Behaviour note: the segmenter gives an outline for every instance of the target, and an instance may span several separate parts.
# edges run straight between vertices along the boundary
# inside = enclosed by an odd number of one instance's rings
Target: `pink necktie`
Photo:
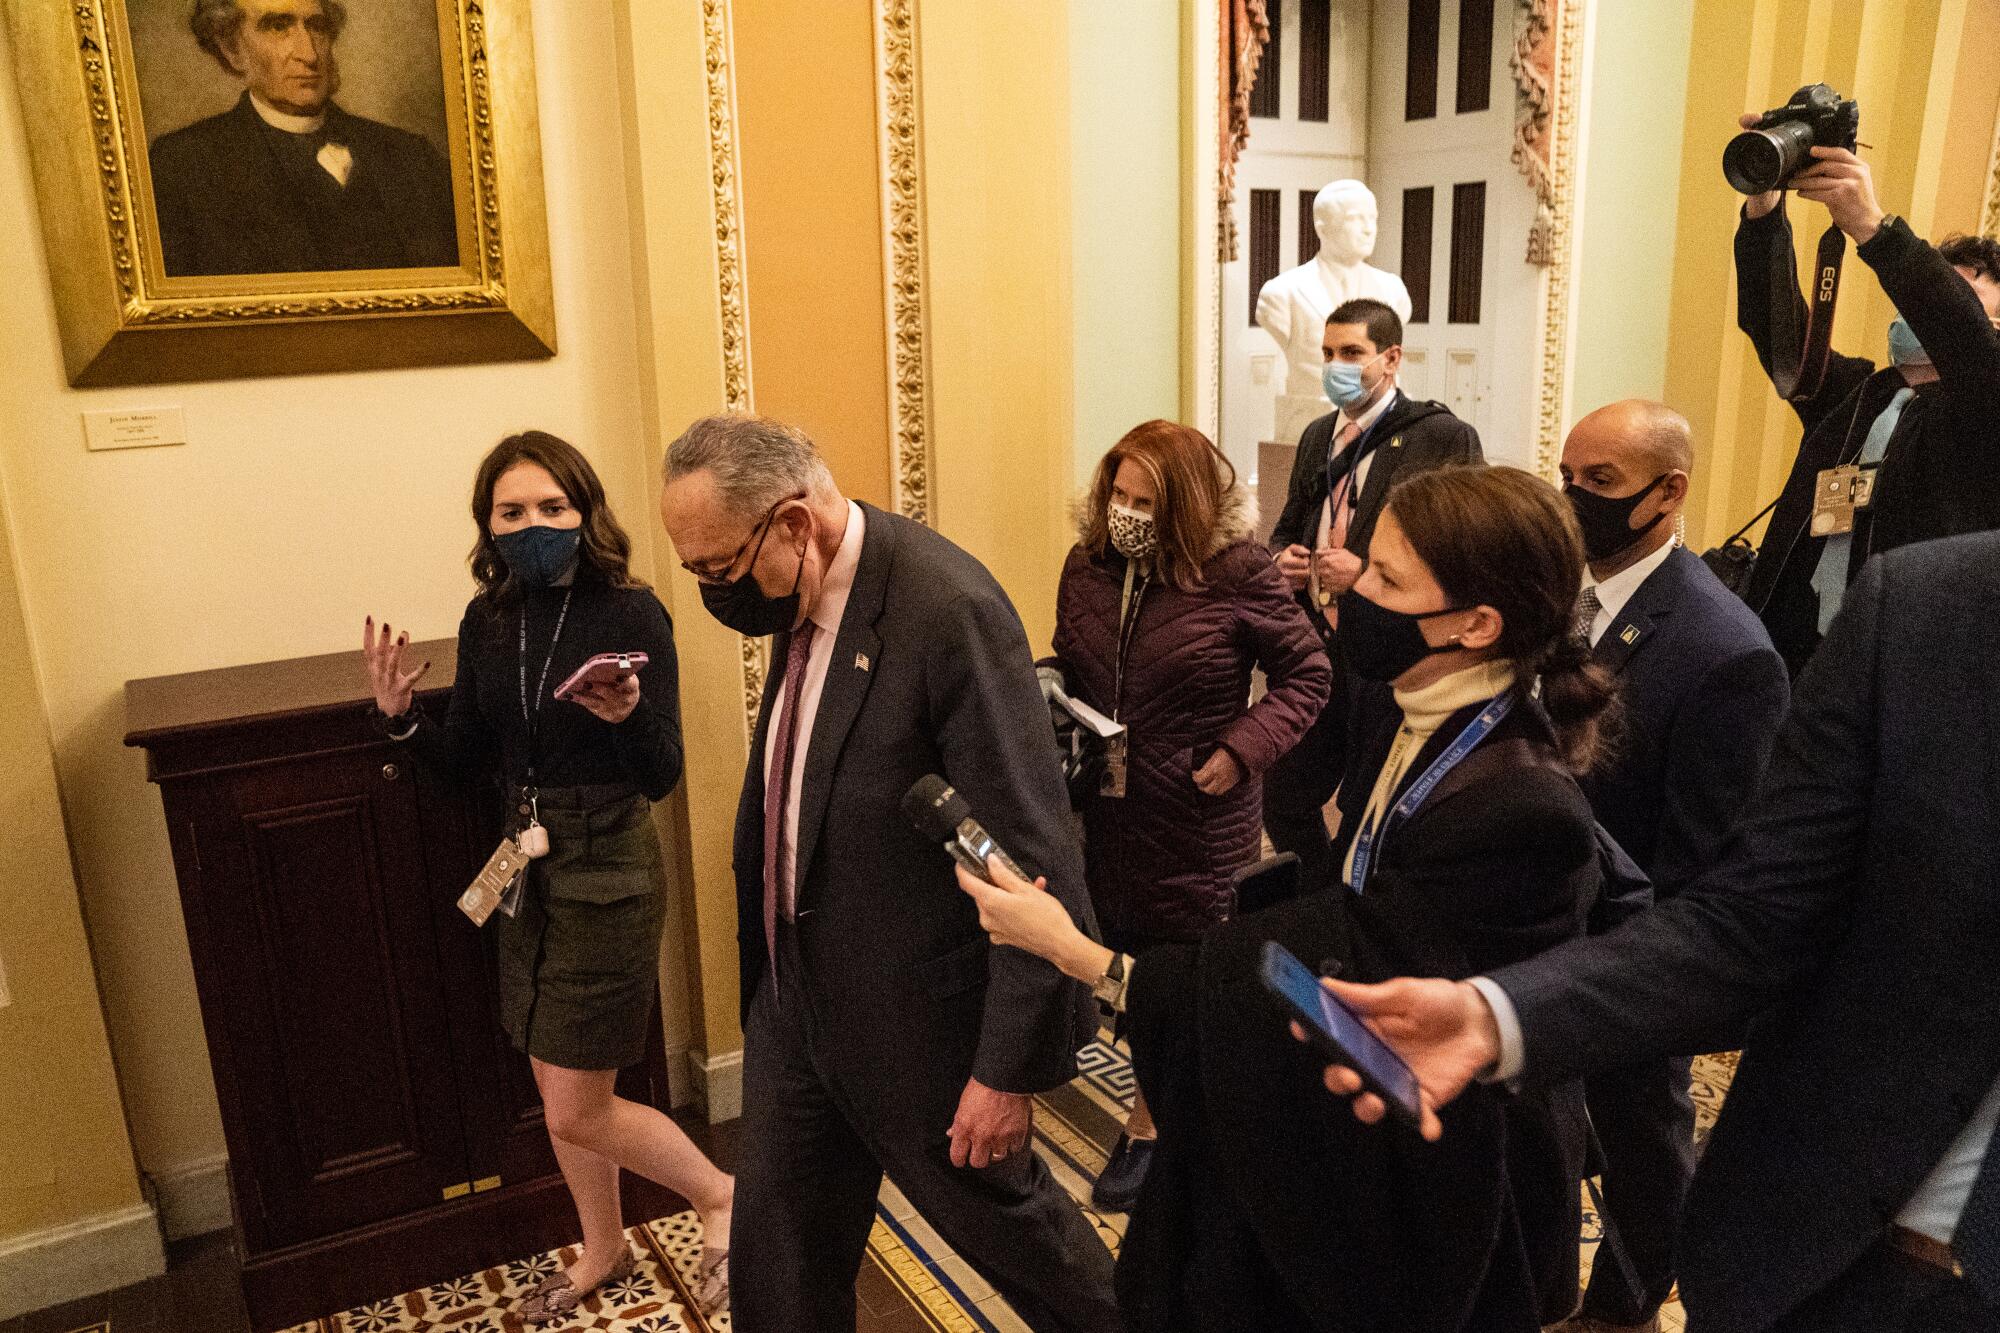
[[[1328,548],[1344,549],[1353,506],[1348,502],[1352,494],[1355,469],[1351,464],[1342,475],[1329,497]],[[1349,449],[1360,433],[1359,425],[1350,419],[1343,422],[1334,442],[1332,456],[1337,458]],[[1329,601],[1318,609],[1329,625],[1337,628],[1338,612],[1336,601]]]
[[[816,625],[808,619],[791,637],[785,669],[782,704],[775,725],[777,730],[767,776],[764,804],[764,883],[763,914],[768,957],[773,977],[776,973],[775,926],[781,914],[788,922],[795,916],[794,851],[787,830],[794,746],[798,727],[798,711]]]

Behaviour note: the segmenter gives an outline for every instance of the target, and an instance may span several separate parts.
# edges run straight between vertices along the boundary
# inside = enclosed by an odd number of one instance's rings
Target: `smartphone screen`
[[[1327,990],[1297,958],[1275,942],[1266,941],[1264,953],[1265,981],[1303,1020],[1317,1028],[1363,1076],[1372,1088],[1395,1105],[1391,1106],[1414,1122],[1421,1116],[1418,1080],[1408,1066],[1363,1021]]]

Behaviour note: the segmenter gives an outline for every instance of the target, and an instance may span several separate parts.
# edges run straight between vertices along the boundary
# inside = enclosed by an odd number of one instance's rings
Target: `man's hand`
[[[1809,150],[1816,161],[1793,177],[1791,186],[1800,197],[1824,204],[1836,226],[1858,244],[1864,244],[1875,236],[1885,216],[1876,199],[1870,167],[1849,151],[1841,148],[1815,147]]]
[[[1025,1148],[1032,1125],[1032,1099],[1028,1095],[999,1092],[969,1078],[961,1097],[954,1120],[948,1132],[952,1165],[982,1169]]]
[[[1338,597],[1350,590],[1363,570],[1363,562],[1357,554],[1343,547],[1332,547],[1315,552],[1314,560],[1320,592],[1326,597]]]
[[[1219,746],[1215,751],[1193,775],[1193,780],[1198,789],[1207,795],[1216,796],[1225,794],[1243,781],[1244,773],[1240,763],[1233,754],[1225,748]]]
[[[1422,1103],[1421,1132],[1425,1140],[1436,1141],[1443,1132],[1436,1110],[1450,1102],[1475,1078],[1495,1064],[1500,1054],[1498,1026],[1485,1000],[1470,983],[1433,980],[1399,979],[1377,985],[1356,985],[1325,979],[1321,984],[1363,1018],[1411,1068],[1420,1082]],[[1323,1078],[1331,1093],[1352,1097],[1354,1114],[1365,1123],[1378,1123],[1387,1109],[1378,1096],[1362,1091],[1363,1081],[1353,1069],[1338,1064],[1327,1066]],[[1304,1041],[1303,1029],[1294,1021],[1293,1035]]]
[[[1782,191],[1773,190],[1745,197],[1744,205],[1745,215],[1751,219],[1762,218],[1777,208],[1782,198]],[[1739,118],[1739,126],[1745,130],[1758,128],[1761,116],[1755,113],[1747,113]]]
[[[1312,552],[1301,544],[1291,544],[1275,555],[1275,562],[1279,571],[1295,591],[1302,591],[1307,585],[1312,565]]]

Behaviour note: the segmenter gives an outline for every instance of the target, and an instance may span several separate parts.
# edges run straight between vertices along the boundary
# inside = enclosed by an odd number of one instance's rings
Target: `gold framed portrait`
[[[6,0],[68,379],[75,386],[173,382],[537,358],[554,355],[555,332],[528,0]]]

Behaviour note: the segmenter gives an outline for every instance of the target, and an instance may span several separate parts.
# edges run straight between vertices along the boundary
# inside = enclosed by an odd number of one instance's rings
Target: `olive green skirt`
[[[515,1047],[548,1064],[575,1070],[612,1070],[638,1063],[643,1058],[653,1009],[665,905],[663,864],[646,797],[637,795],[587,811],[542,808],[541,817],[550,837],[550,854],[532,863],[517,916],[497,915],[501,1017]]]

